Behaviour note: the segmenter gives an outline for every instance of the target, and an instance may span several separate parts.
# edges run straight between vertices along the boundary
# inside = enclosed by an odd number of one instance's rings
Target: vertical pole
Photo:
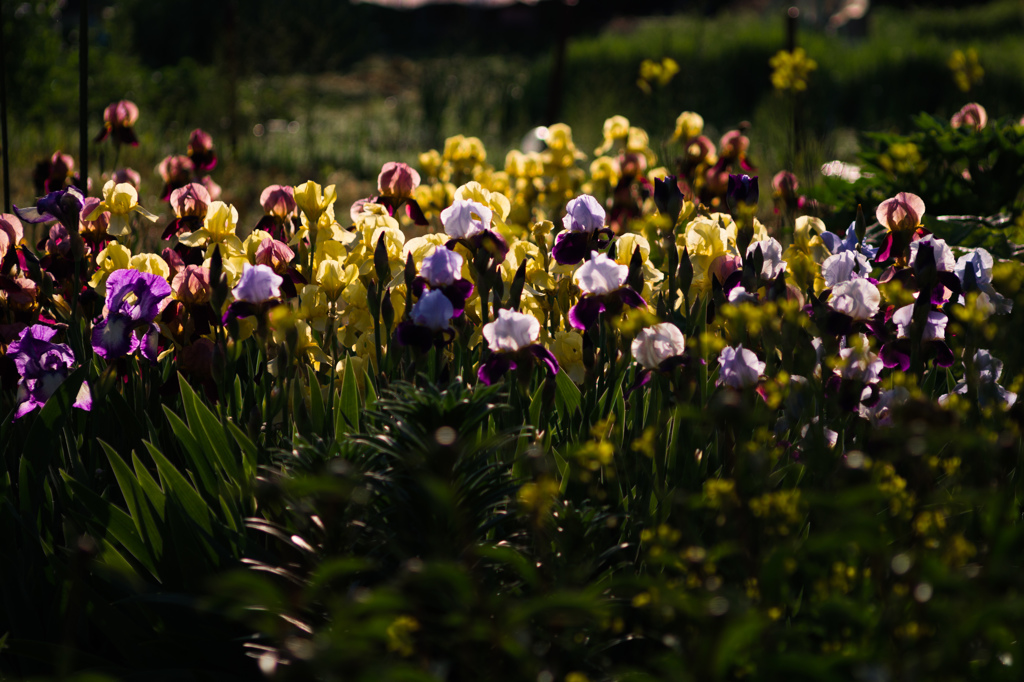
[[[4,212],[11,213],[9,171],[9,158],[7,116],[6,73],[6,54],[7,46],[3,35],[6,27],[3,20],[2,9],[2,3],[0,3],[0,143],[2,147],[3,190],[4,198]]]
[[[80,175],[78,185],[83,194],[88,194],[88,144],[89,140],[88,123],[88,0],[80,0],[79,49],[80,104],[79,113],[80,141]]]
[[[238,134],[237,115],[238,64],[237,31],[237,0],[228,0],[225,10],[225,33],[228,88],[227,98],[229,129],[229,144],[233,157],[237,157]]]
[[[795,51],[798,26],[798,21],[800,13],[799,8],[795,6],[791,6],[787,12],[787,18],[786,35],[787,45],[786,49],[791,53]]]
[[[560,121],[566,56],[570,25],[569,16],[569,5],[576,3],[572,0],[559,0],[557,31],[553,69],[550,78],[545,125],[550,125]]]
[[[797,172],[796,166],[798,153],[797,149],[799,142],[799,107],[796,101],[797,94],[791,92],[788,97],[791,109],[791,124],[789,132],[789,142],[787,152],[788,157],[786,161],[787,169],[795,173]],[[797,45],[798,22],[800,13],[799,8],[795,6],[790,6],[787,11],[786,24],[786,49],[791,55],[795,52]]]

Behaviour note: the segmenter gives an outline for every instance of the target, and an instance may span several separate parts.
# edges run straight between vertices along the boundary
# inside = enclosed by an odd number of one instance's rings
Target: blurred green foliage
[[[454,11],[426,22],[418,30],[453,31],[446,41],[398,40],[406,14],[371,6],[307,1],[285,10],[271,2],[165,5],[132,1],[93,7],[90,104],[98,131],[98,112],[111,101],[129,97],[140,105],[145,146],[143,172],[183,143],[177,140],[197,125],[213,132],[222,145],[237,135],[246,160],[308,174],[341,168],[368,179],[389,156],[405,158],[456,133],[476,134],[491,148],[513,148],[530,126],[554,122],[545,120],[557,37],[555,14],[540,34],[501,44],[508,53],[488,58],[480,41],[484,15]],[[727,129],[745,119],[752,122],[763,147],[756,156],[771,169],[784,164],[789,104],[771,89],[769,60],[785,43],[783,18],[749,14],[685,15],[623,20],[597,33],[585,6],[569,8],[569,40],[562,86],[561,120],[572,126],[583,149],[599,145],[602,121],[620,113],[659,139],[667,138],[673,118],[683,110],[696,111]],[[883,130],[902,128],[920,110],[947,117],[965,103],[947,65],[953,49],[975,47],[986,76],[969,97],[984,104],[994,119],[1024,112],[1024,49],[1017,37],[1023,24],[1021,7],[1011,0],[957,9],[874,10],[865,40],[802,29],[797,41],[819,65],[798,105],[803,133],[809,144],[824,143],[815,156],[849,153],[830,135],[840,129]],[[13,150],[19,168],[56,147],[77,147],[77,16],[59,3],[19,4],[5,1],[5,38],[19,59],[9,63],[12,129],[19,132]],[[273,119],[301,121],[300,155],[283,150],[251,135],[253,126]],[[672,57],[682,68],[669,85],[646,95],[636,87],[637,67],[644,59]],[[354,87],[333,87],[325,71],[356,76]],[[353,146],[373,149],[373,156],[353,154]],[[232,116],[229,92],[236,91],[237,108]],[[374,55],[392,56],[374,67]],[[550,12],[555,3],[541,3],[539,9]],[[33,130],[50,130],[40,141]]]
[[[852,183],[835,175],[824,178],[822,186],[813,194],[824,203],[835,208],[839,223],[853,221],[858,205],[873,206],[911,186],[924,201],[930,216],[926,218],[927,226],[939,237],[964,246],[982,246],[999,258],[1019,257],[1024,240],[1024,127],[1017,118],[990,121],[980,130],[954,127],[923,112],[914,119],[914,128],[909,134],[867,133],[858,157],[861,177]]]

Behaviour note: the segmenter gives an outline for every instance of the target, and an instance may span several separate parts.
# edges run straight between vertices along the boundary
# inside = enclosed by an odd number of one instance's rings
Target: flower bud
[[[282,221],[295,213],[297,207],[294,195],[294,190],[291,186],[275,185],[270,185],[263,190],[260,197],[260,204],[266,214],[273,216]]]
[[[408,198],[420,183],[420,177],[417,171],[404,163],[394,162],[388,162],[383,166],[378,178],[378,190],[381,195],[402,198]]]
[[[952,116],[950,125],[954,128],[964,128],[968,130],[977,131],[986,127],[988,118],[986,110],[979,103],[969,103]]]
[[[288,245],[272,238],[265,238],[257,247],[254,259],[256,264],[269,266],[275,273],[283,275],[287,270],[290,263],[295,257],[294,251],[290,249]]]
[[[210,273],[208,268],[200,265],[187,265],[176,273],[171,283],[172,294],[174,298],[189,306],[208,303],[211,297]]]
[[[925,212],[925,205],[922,199],[913,193],[902,192],[883,202],[876,208],[876,218],[880,224],[892,232],[913,231],[918,227]]]
[[[177,218],[183,218],[188,216],[205,217],[209,206],[212,201],[209,193],[203,185],[193,182],[174,190],[170,197],[170,204]]]

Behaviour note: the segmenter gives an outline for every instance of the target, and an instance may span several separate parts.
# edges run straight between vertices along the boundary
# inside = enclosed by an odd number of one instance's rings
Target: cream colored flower
[[[131,213],[138,213],[151,222],[155,222],[159,218],[138,204],[138,193],[134,186],[129,183],[116,183],[112,179],[103,186],[103,199],[86,218],[86,220],[95,220],[104,212],[109,212],[111,217],[107,233],[116,238],[130,234],[128,222]]]

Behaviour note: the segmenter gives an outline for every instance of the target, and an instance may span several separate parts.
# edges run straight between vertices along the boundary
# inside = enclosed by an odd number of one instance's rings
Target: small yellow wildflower
[[[770,66],[774,69],[771,76],[772,84],[777,90],[789,92],[801,92],[807,89],[807,80],[811,71],[817,69],[817,62],[807,57],[803,48],[796,48],[792,53],[784,50],[780,51],[770,59]]]

